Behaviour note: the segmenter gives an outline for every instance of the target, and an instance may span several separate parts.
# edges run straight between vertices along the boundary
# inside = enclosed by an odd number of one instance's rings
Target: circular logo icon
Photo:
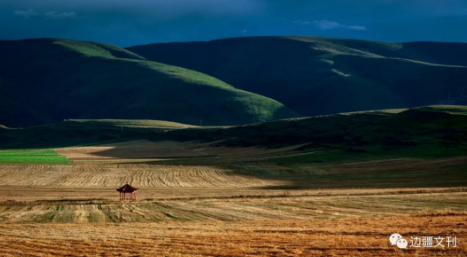
[[[399,239],[402,239],[402,236],[400,234],[394,233],[396,234],[392,234],[389,238],[389,240],[392,246],[396,245],[396,244]]]
[[[397,240],[396,244],[398,248],[402,249],[406,249],[408,245],[408,243],[406,239],[400,238],[402,239]]]

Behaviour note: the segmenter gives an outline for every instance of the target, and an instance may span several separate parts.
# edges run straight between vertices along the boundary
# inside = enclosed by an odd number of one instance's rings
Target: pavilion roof
[[[123,193],[130,193],[134,192],[138,190],[137,188],[133,187],[127,183],[123,186],[117,189],[116,190]]]

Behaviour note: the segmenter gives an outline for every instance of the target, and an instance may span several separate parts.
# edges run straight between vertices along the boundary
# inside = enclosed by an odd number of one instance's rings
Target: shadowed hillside
[[[295,113],[278,102],[268,98],[237,89],[217,79],[198,72],[146,60],[142,57],[119,47],[97,43],[52,39],[37,39],[18,41],[0,41],[0,123],[9,127],[20,127],[33,125],[54,123],[66,119],[157,119],[199,125],[201,121],[205,125],[231,125],[261,122],[280,118],[297,117]]]
[[[412,157],[421,158],[431,158],[467,155],[467,106],[430,106],[412,109],[384,110],[340,114],[334,115],[280,120],[245,126],[225,127],[198,127],[160,121],[134,120],[69,120],[52,125],[35,127],[24,129],[0,128],[0,148],[46,148],[64,146],[77,146],[145,139],[153,141],[201,142],[217,147],[233,148],[240,147],[254,147],[274,149],[293,146],[306,155],[284,160],[278,162],[336,162]],[[199,160],[203,163],[217,160]],[[112,152],[100,154],[112,156]]]
[[[225,81],[235,87],[266,96],[276,100],[305,116],[364,110],[392,108],[404,108],[434,104],[467,104],[467,44],[459,43],[418,42],[406,43],[387,43],[367,41],[311,37],[252,37],[226,39],[202,42],[153,44],[127,48],[131,51],[152,60],[200,71]]]
[[[166,135],[158,135],[153,138],[168,138],[179,141],[203,140],[209,142],[219,142],[218,146],[239,147],[259,147],[274,148],[297,145],[302,145],[299,149],[305,153],[315,153],[303,156],[293,161],[314,162],[320,162],[324,160],[328,162],[344,162],[354,160],[365,160],[412,157],[421,158],[428,158],[467,155],[467,147],[465,143],[467,138],[467,106],[430,106],[411,109],[370,111],[304,118],[282,120],[247,126],[241,126],[224,129],[201,130],[197,129],[176,130]]]

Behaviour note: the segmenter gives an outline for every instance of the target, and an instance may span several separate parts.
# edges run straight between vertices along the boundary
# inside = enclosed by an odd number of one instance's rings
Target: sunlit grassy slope
[[[217,40],[207,42],[163,43],[131,47],[127,49],[149,59],[200,71],[223,80],[237,88],[243,89],[269,97],[279,101],[299,113],[306,116],[375,109],[403,108],[437,104],[467,104],[467,44],[463,43],[414,42],[410,43],[388,43],[369,41],[311,37],[249,37]]]
[[[0,124],[12,127],[54,123],[66,119],[157,119],[199,125],[231,125],[268,121],[279,118],[296,117],[296,113],[274,100],[252,93],[237,89],[215,78],[198,72],[147,60],[127,50],[114,46],[98,43],[53,39],[38,39],[18,41],[0,41],[0,96]]]
[[[166,121],[154,120],[135,120],[113,119],[74,119],[76,120],[70,119],[72,120],[66,120],[68,124],[74,123],[78,126],[82,126],[84,128],[92,126],[98,127],[102,127],[107,126],[107,127],[128,128],[143,128],[166,129],[172,129],[191,128],[195,128],[200,126],[196,126],[179,123]]]

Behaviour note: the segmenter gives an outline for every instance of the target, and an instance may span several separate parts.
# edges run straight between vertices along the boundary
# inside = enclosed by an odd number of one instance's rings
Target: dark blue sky
[[[347,38],[354,38],[394,42],[417,41],[446,41],[467,42],[467,0],[0,0],[0,39],[17,39],[43,37],[50,37],[97,41],[126,46],[158,42],[189,41],[206,40],[230,37],[270,35],[308,35]]]

